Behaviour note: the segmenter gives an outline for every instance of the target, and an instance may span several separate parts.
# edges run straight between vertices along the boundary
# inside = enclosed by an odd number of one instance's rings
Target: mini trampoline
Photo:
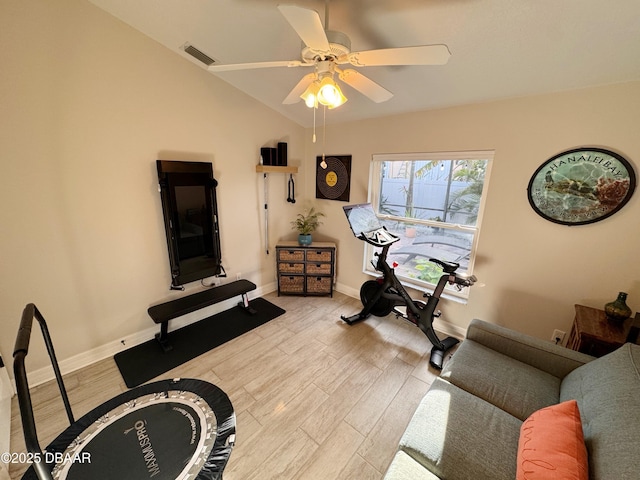
[[[136,479],[173,480],[177,479],[202,480],[221,479],[235,440],[235,414],[228,396],[216,385],[197,379],[167,379],[143,385],[123,393],[98,406],[78,420],[74,420],[45,322],[35,305],[29,304],[24,311],[14,353],[14,369],[26,445],[34,462],[22,479],[99,480]],[[43,452],[39,447],[24,366],[24,359],[27,353],[32,321],[34,317],[39,321],[52,362],[70,424]]]

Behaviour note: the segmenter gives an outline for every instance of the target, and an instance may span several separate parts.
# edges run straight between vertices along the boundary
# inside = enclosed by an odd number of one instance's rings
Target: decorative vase
[[[616,323],[620,323],[630,317],[632,312],[630,308],[626,304],[627,293],[623,292],[619,292],[617,299],[615,301],[605,304],[604,309],[607,319],[611,321]]]
[[[307,246],[311,244],[312,242],[312,238],[311,234],[299,234],[298,239],[298,243],[303,246]]]

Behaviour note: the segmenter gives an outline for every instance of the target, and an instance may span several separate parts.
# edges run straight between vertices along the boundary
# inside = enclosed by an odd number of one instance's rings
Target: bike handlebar
[[[465,275],[456,273],[456,271],[460,265],[456,262],[450,262],[434,258],[429,258],[429,260],[442,268],[444,276],[448,277],[447,279],[448,283],[455,285],[459,289],[472,286],[478,279],[473,275]],[[384,246],[382,253],[374,252],[374,256],[378,257],[377,263],[371,262],[376,270],[384,272],[385,268],[390,268],[386,262],[386,258],[389,247],[392,242]]]
[[[459,275],[455,275],[453,282],[450,282],[462,287],[469,287],[473,285],[477,280],[477,276],[476,278],[475,275],[465,276]]]
[[[400,237],[390,232],[384,227],[377,230],[365,233],[364,232],[356,237],[368,243],[377,247],[388,248],[392,244],[400,240]]]

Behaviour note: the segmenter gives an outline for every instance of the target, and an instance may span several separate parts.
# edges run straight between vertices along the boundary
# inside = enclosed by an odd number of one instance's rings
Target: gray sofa
[[[401,439],[399,448],[385,476],[385,480],[508,480],[515,480],[520,431],[523,421],[539,409],[572,399],[577,400],[587,453],[590,480],[640,480],[640,346],[627,343],[614,352],[597,359],[496,325],[473,319],[468,329],[467,337],[455,352],[421,402]]]

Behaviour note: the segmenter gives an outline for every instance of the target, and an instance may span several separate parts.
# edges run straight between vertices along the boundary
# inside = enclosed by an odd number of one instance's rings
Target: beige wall
[[[260,286],[275,285],[275,260],[264,249],[262,176],[255,172],[260,146],[286,140],[292,163],[302,163],[305,130],[83,0],[3,1],[0,8],[1,113],[0,118],[0,160],[1,164],[0,213],[0,352],[9,360],[23,305],[34,302],[49,322],[60,359],[65,359],[129,337],[154,326],[146,312],[148,306],[181,293],[169,292],[170,277],[155,163],[156,159],[212,161],[217,179],[223,262],[231,280],[239,273]],[[275,245],[278,231],[288,230],[288,217],[299,207],[287,203],[285,175],[270,176],[270,208],[288,215],[270,215],[271,245]],[[30,370],[43,366],[42,349],[33,349],[28,362]],[[198,290],[199,282],[188,287]]]
[[[467,306],[446,300],[442,303],[443,319],[464,328],[472,318],[480,318],[547,339],[556,327],[569,332],[576,303],[596,307],[614,299],[619,291],[629,292],[628,304],[635,312],[640,306],[638,240],[640,236],[640,193],[636,193],[622,210],[612,217],[591,225],[568,227],[546,221],[532,210],[527,199],[526,188],[533,173],[544,161],[564,150],[585,145],[599,146],[616,151],[640,168],[640,137],[636,131],[640,121],[640,82],[535,97],[515,99],[436,111],[422,112],[328,127],[326,154],[352,154],[353,161],[351,204],[367,201],[367,179],[372,155],[377,153],[467,150],[496,150],[479,243],[475,274],[485,286],[472,288]],[[338,265],[340,285],[355,291],[366,277],[361,273],[363,244],[351,235],[339,202],[323,200],[317,202],[330,216],[320,232],[339,243]],[[312,145],[308,131],[307,142],[312,153],[322,153],[322,145]],[[315,173],[307,168],[307,184],[312,185]]]
[[[155,168],[156,158],[212,161],[218,181],[223,258],[231,279],[239,272],[265,290],[274,288],[274,245],[278,238],[294,238],[288,222],[315,194],[315,155],[322,153],[322,143],[312,144],[310,133],[82,0],[58,2],[6,0],[0,5],[0,105],[0,158],[3,182],[0,191],[0,351],[9,359],[22,308],[34,301],[51,323],[59,358],[64,360],[129,339],[153,326],[145,311],[148,306],[176,294],[167,291],[170,280]],[[527,202],[526,185],[540,163],[562,150],[586,144],[612,148],[640,166],[640,83],[636,83],[405,115],[327,127],[326,154],[353,154],[351,203],[366,202],[370,159],[373,153],[494,149],[495,154],[475,273],[486,286],[473,288],[468,304],[442,302],[443,318],[462,329],[476,316],[548,339],[554,327],[569,331],[574,303],[600,306],[625,290],[634,311],[640,304],[636,249],[640,230],[638,193],[619,214],[596,224],[571,228],[553,224],[536,215]],[[356,296],[362,280],[362,243],[351,236],[339,201],[316,201],[328,215],[316,238],[338,242],[338,289]],[[286,176],[277,173],[269,175],[270,256],[264,252],[263,178],[254,171],[260,146],[288,141],[291,163],[302,165],[296,180],[297,204],[286,203]],[[29,370],[44,366],[41,347],[30,354]]]

